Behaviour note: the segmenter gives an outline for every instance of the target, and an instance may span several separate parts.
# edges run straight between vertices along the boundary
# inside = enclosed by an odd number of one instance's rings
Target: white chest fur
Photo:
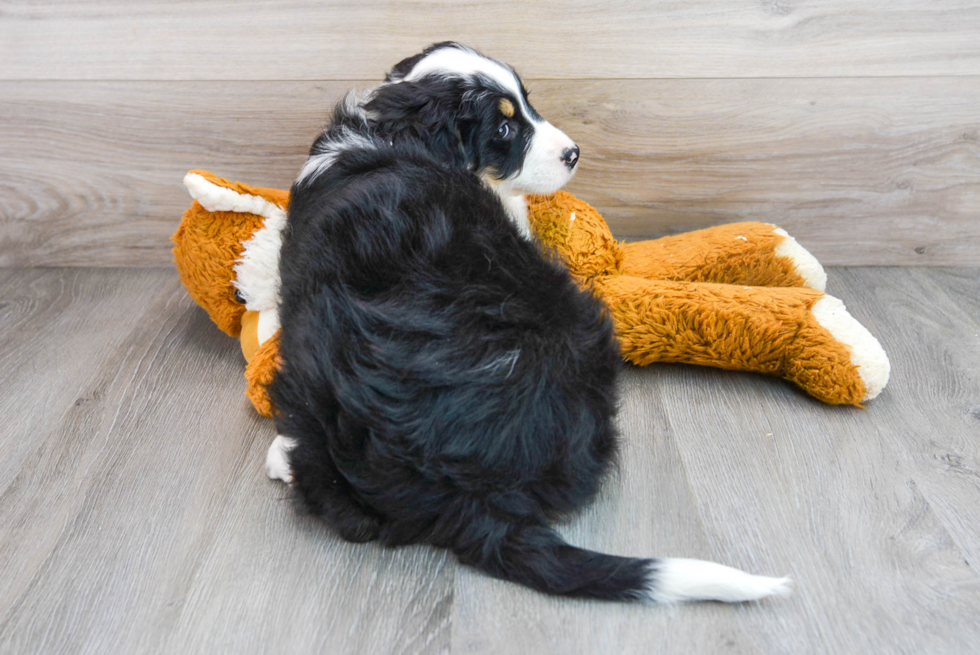
[[[496,190],[501,199],[508,214],[521,233],[526,239],[531,240],[532,238],[529,221],[526,197],[523,193],[510,194],[501,192],[498,186]]]

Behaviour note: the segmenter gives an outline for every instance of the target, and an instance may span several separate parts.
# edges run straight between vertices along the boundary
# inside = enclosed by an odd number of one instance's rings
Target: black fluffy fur
[[[297,441],[288,458],[300,504],[353,541],[381,540],[387,546],[423,542],[453,550],[464,564],[547,593],[620,600],[641,599],[650,582],[651,560],[615,557],[568,546],[546,523],[592,500],[615,453],[615,385],[621,361],[609,317],[598,300],[578,288],[560,263],[520,236],[497,196],[480,180],[480,173],[503,177],[520,168],[531,124],[518,124],[514,139],[495,140],[500,118],[496,111],[502,92],[490,80],[434,78],[381,86],[367,106],[367,115],[342,102],[311,154],[352,130],[373,140],[369,145],[342,149],[327,170],[293,185],[281,257],[281,368],[271,389],[280,433]]]

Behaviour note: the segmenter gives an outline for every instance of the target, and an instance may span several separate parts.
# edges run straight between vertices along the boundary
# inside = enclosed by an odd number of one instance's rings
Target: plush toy
[[[608,305],[625,359],[632,363],[677,362],[777,375],[793,382],[815,398],[828,403],[858,405],[877,396],[887,383],[891,366],[878,341],[846,311],[841,301],[823,293],[827,277],[818,261],[783,230],[771,224],[752,222],[734,223],[649,241],[623,244],[613,238],[604,220],[592,206],[561,190],[553,195],[529,198],[531,228],[542,247],[556,249],[579,284],[597,294]],[[277,358],[279,250],[288,197],[287,191],[248,186],[220,178],[204,171],[190,171],[183,181],[194,199],[173,239],[175,260],[182,279],[193,299],[206,309],[216,324],[230,336],[239,337],[246,360],[247,395],[259,413],[270,417],[274,411],[265,388],[275,377]]]

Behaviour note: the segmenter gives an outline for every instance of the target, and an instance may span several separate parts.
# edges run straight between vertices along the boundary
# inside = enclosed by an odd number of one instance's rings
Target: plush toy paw
[[[862,325],[848,313],[842,301],[832,296],[825,295],[814,304],[810,311],[814,320],[848,351],[850,363],[856,372],[864,388],[860,402],[876,398],[887,384],[890,376],[890,363],[884,350],[876,338]],[[804,347],[803,351],[809,356],[810,350]]]
[[[802,285],[822,291],[826,290],[827,275],[823,267],[815,257],[783,229],[774,226],[772,233],[783,238],[776,246],[773,253],[776,258],[787,262],[791,268],[791,272],[801,279]],[[796,286],[788,284],[784,286]]]

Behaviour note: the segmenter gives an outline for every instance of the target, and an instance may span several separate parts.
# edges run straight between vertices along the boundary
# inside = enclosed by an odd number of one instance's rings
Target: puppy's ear
[[[407,58],[396,64],[390,72],[386,75],[385,82],[393,82],[400,81],[409,75],[409,74],[421,60],[437,50],[448,48],[465,49],[460,44],[450,41],[445,41],[430,45],[420,53]]]
[[[403,60],[394,66],[392,70],[385,76],[385,82],[399,81],[406,77],[412,70],[431,50],[431,48],[423,52]]]
[[[466,145],[470,140],[466,135],[470,132],[472,118],[463,102],[463,89],[460,81],[448,78],[427,77],[416,81],[385,84],[378,88],[364,108],[370,112],[377,136],[396,143],[414,140],[449,165],[466,166],[471,164]]]

